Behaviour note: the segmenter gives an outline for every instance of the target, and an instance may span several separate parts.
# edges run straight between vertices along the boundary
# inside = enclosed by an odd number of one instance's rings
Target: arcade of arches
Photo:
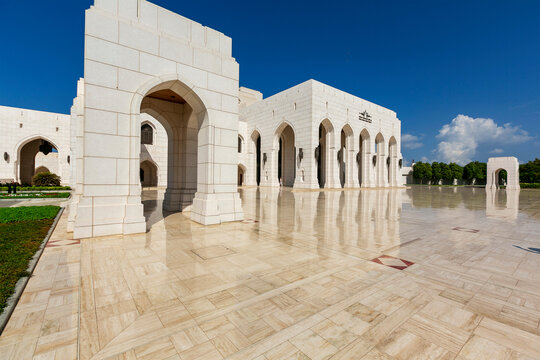
[[[247,165],[245,173],[245,186],[281,186],[312,190],[319,189],[401,187],[403,183],[401,172],[402,158],[400,147],[401,123],[395,112],[313,80],[309,80],[265,99],[262,94],[250,89],[240,88],[240,110],[239,137],[252,140],[238,152],[241,163]]]
[[[372,134],[365,128],[357,135],[349,124],[338,130],[339,137],[336,137],[336,131],[330,120],[326,119],[318,125],[318,141],[312,150],[300,147],[296,141],[297,135],[291,125],[287,123],[281,123],[275,132],[272,151],[268,152],[261,152],[261,143],[265,144],[265,140],[256,129],[251,135],[251,145],[246,155],[248,167],[239,168],[239,178],[245,179],[237,185],[258,185],[269,186],[302,187],[308,177],[316,178],[316,188],[346,188],[397,187],[402,186],[401,165],[396,137],[391,136],[387,141],[382,133]],[[314,166],[309,169],[302,168],[308,156],[313,156]]]

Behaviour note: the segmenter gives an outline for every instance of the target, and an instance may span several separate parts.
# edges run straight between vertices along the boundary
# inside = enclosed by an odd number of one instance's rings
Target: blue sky
[[[261,91],[268,96],[311,78],[315,79],[396,111],[402,123],[403,142],[402,152],[406,161],[421,159],[447,161],[487,160],[489,156],[517,156],[521,163],[540,156],[540,1],[363,1],[303,2],[203,1],[154,0],[155,3],[222,32],[233,38],[233,55],[240,64],[240,84]],[[0,59],[0,105],[68,113],[76,90],[76,80],[83,75],[84,10],[93,3],[89,0],[20,1],[0,0],[0,41],[3,49]]]

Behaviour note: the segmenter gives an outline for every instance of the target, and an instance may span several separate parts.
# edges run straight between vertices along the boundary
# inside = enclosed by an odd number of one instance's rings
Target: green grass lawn
[[[0,314],[6,305],[6,301],[11,295],[19,278],[28,275],[26,271],[30,260],[37,251],[51,226],[55,217],[60,209],[58,206],[37,206],[33,207],[24,207],[0,208]]]

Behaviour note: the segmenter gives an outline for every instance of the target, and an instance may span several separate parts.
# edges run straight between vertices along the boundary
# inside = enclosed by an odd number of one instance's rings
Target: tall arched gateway
[[[33,176],[39,172],[41,172],[45,169],[48,171],[52,171],[57,175],[62,176],[60,163],[58,155],[58,146],[48,138],[43,136],[33,136],[22,141],[17,147],[15,163],[17,168],[15,180],[22,184],[32,184]],[[42,154],[41,161],[35,162],[38,154]],[[45,162],[52,166],[49,167],[45,166]],[[48,157],[48,161],[44,161],[44,157]]]
[[[238,65],[232,56],[232,40],[227,36],[145,1],[137,0],[125,0],[120,7],[110,6],[111,2],[97,1],[86,13],[84,80],[73,110],[73,123],[76,128],[76,190],[70,210],[75,238],[144,232],[146,228],[141,201],[140,162],[141,111],[148,107],[158,113],[174,131],[174,136],[169,141],[168,186],[164,203],[169,207],[181,210],[191,205],[191,218],[199,223],[210,224],[243,219],[241,203],[237,190],[238,88]]]
[[[320,188],[333,187],[337,182],[334,175],[333,162],[331,161],[331,156],[333,156],[335,151],[334,138],[334,127],[329,119],[325,119],[319,124],[318,135],[318,146],[315,153],[317,170],[317,175],[318,183]]]
[[[291,187],[294,185],[296,177],[296,154],[295,133],[291,125],[284,122],[278,128],[275,133],[274,146],[275,159],[274,161],[275,167],[276,181],[283,186]]]
[[[502,186],[499,182],[499,174],[501,170],[506,170],[507,174],[507,179],[506,190],[515,190],[520,189],[519,178],[519,163],[517,157],[494,157],[488,159],[487,167],[486,190],[491,189],[498,189]]]

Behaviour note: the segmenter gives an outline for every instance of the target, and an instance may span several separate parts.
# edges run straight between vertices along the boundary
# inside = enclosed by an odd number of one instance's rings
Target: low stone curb
[[[42,242],[40,247],[34,255],[30,261],[27,270],[27,272],[31,275],[20,278],[16,284],[15,290],[8,300],[7,305],[4,309],[0,316],[0,335],[1,335],[11,316],[30,278],[33,274],[33,272],[43,252],[45,247],[51,236],[65,208],[61,207],[52,224],[47,234]]]

